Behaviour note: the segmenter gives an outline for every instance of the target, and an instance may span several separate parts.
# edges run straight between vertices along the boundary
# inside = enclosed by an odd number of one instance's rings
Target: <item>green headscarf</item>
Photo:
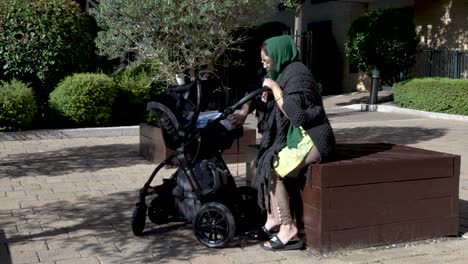
[[[291,63],[299,60],[299,54],[297,49],[296,44],[291,36],[286,35],[279,36],[270,38],[265,41],[268,57],[274,62],[275,66],[275,70],[271,72],[268,72],[268,77],[277,82],[280,80],[282,72],[287,65]]]
[[[274,71],[268,72],[268,77],[277,82],[279,82],[281,78],[281,74],[284,69],[291,63],[299,60],[299,55],[296,44],[291,36],[285,35],[270,38],[265,41],[266,47],[268,53],[268,57],[273,60],[275,68]],[[290,148],[296,148],[299,143],[302,139],[302,134],[300,128],[296,127],[291,123],[288,130],[287,137],[287,146]]]

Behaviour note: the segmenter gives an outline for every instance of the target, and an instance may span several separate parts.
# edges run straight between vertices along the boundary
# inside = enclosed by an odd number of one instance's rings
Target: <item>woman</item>
[[[279,227],[279,233],[260,246],[267,250],[277,250],[300,249],[305,245],[297,239],[298,230],[292,219],[289,204],[289,196],[283,181],[288,178],[298,178],[305,166],[315,162],[323,162],[330,158],[335,149],[335,138],[324,109],[318,86],[307,67],[299,61],[299,55],[294,40],[289,36],[278,36],[266,40],[261,48],[261,57],[263,65],[269,76],[263,82],[263,86],[267,87],[272,95],[270,101],[265,103],[275,103],[269,112],[260,115],[259,124],[262,134],[259,153],[257,159],[257,173],[254,179],[254,185],[259,191],[260,204],[267,209],[267,221],[259,232],[259,239],[271,237],[271,231]],[[243,122],[247,113],[245,106],[244,111],[240,112],[230,120]]]

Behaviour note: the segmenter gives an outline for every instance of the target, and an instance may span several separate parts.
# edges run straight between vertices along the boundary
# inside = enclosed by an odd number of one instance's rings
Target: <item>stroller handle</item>
[[[210,121],[208,124],[213,124],[227,118],[230,114],[234,113],[234,111],[242,106],[242,105],[251,100],[265,91],[269,89],[265,86],[263,87],[258,89],[248,94],[242,98],[235,104],[226,108],[225,109],[218,117]]]
[[[242,105],[251,100],[255,97],[259,95],[265,91],[269,89],[268,88],[267,86],[263,86],[263,87],[256,90],[248,94],[239,100],[237,103],[230,107],[232,110],[233,111],[241,107]]]
[[[235,104],[231,106],[226,108],[223,114],[224,114],[225,112],[226,116],[233,113],[236,109],[240,108],[242,105],[251,100],[255,97],[259,95],[265,91],[268,90],[268,87],[264,86],[263,87],[256,90],[248,94],[242,98]]]

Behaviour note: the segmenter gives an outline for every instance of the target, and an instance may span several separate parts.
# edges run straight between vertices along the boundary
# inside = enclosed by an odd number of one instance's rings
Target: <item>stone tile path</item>
[[[52,138],[23,140],[0,140],[0,263],[55,263],[59,264],[80,263],[162,263],[170,264],[249,263],[271,263],[275,264],[316,263],[336,264],[347,263],[454,263],[468,263],[468,122],[429,119],[414,115],[375,112],[371,113],[342,108],[340,106],[357,102],[365,97],[361,93],[347,96],[327,97],[325,103],[332,125],[339,140],[390,142],[461,155],[460,204],[460,236],[373,248],[323,254],[310,250],[287,252],[268,252],[260,249],[256,243],[239,240],[234,241],[230,247],[222,249],[208,249],[197,242],[192,233],[190,226],[178,223],[158,227],[148,221],[144,237],[134,237],[130,229],[130,219],[138,191],[156,166],[139,156],[138,136],[128,135],[105,137],[67,138],[56,139]],[[156,183],[174,171],[168,168],[156,179]],[[235,178],[240,182],[245,178],[245,170],[241,168]],[[256,122],[249,118],[250,126]]]

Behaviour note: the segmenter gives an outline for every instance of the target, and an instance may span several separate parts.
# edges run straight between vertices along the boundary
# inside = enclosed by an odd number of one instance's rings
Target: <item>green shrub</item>
[[[36,113],[36,107],[34,95],[32,89],[22,82],[13,79],[11,82],[0,82],[0,131],[10,131],[19,130],[30,126]]]
[[[394,100],[396,104],[402,107],[426,111],[437,112],[451,114],[468,115],[468,79],[429,78],[420,78],[418,79],[413,79],[395,84],[393,88],[394,92]]]
[[[113,123],[121,125],[135,125],[145,121],[146,109],[146,104],[166,86],[163,82],[154,80],[151,76],[151,69],[147,69],[143,64],[139,66],[130,66],[121,70],[114,75],[114,79],[118,86],[118,93],[113,114]]]
[[[117,88],[112,78],[104,74],[81,73],[65,78],[50,95],[49,103],[51,107],[59,112],[64,116],[76,122],[80,125],[92,126],[95,125],[106,125],[110,123],[113,105],[117,94]]]
[[[95,19],[82,13],[76,2],[72,0],[0,0],[0,78],[7,80],[14,78],[33,84],[33,88],[39,101],[47,101],[49,92],[54,88],[61,79],[73,73],[88,71],[94,62],[95,46],[93,41],[97,30]]]
[[[414,64],[417,43],[416,36],[415,25],[413,21],[413,17],[395,9],[376,9],[360,17],[353,22],[347,33],[347,37],[345,45],[347,55],[351,65],[365,72],[370,72],[375,66],[379,69],[381,76],[381,80],[386,84],[392,84],[400,80],[400,72],[406,73],[409,67]]]

